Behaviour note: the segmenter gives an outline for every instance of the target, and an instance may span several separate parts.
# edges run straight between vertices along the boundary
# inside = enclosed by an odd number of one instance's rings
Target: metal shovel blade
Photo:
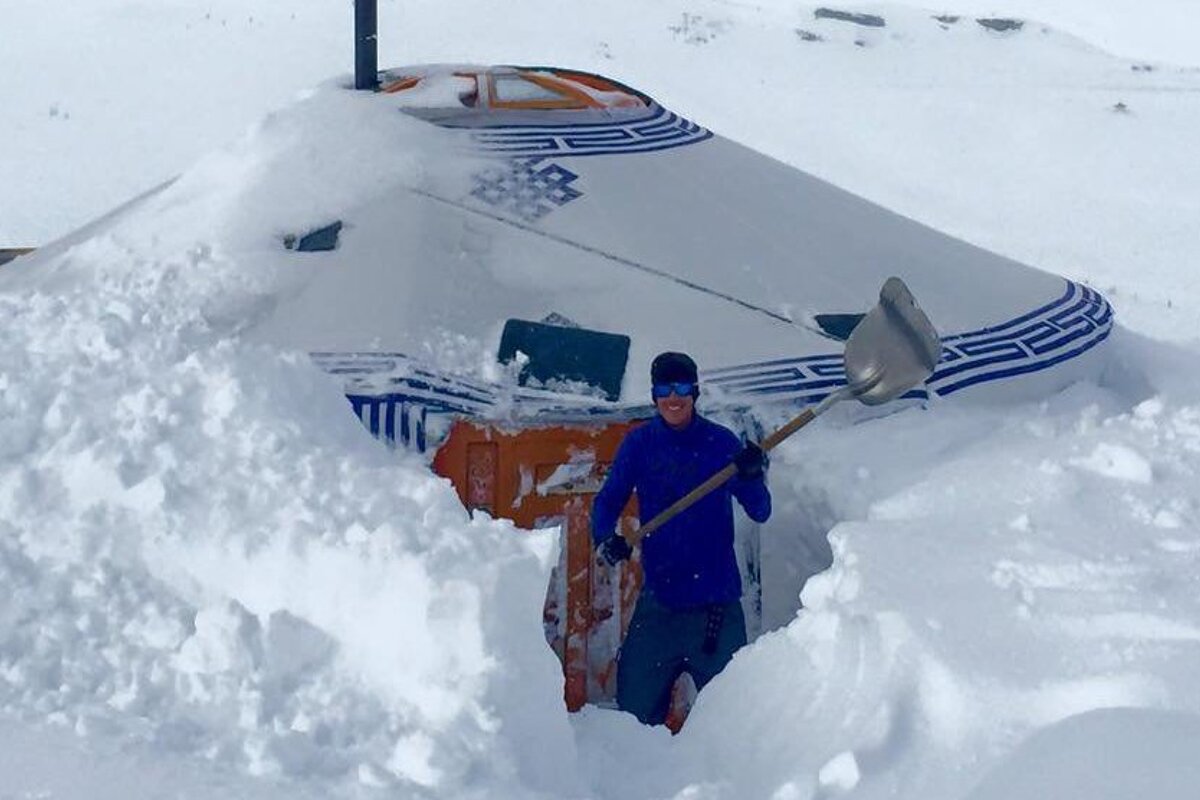
[[[850,392],[858,400],[868,406],[886,403],[922,383],[932,374],[941,354],[940,338],[926,314],[920,309],[904,282],[896,277],[890,277],[881,288],[879,302],[854,329],[847,341],[844,352],[844,364]]]

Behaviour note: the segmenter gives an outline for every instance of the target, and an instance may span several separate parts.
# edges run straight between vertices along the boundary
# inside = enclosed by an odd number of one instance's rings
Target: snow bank
[[[1200,715],[1125,709],[1114,709],[1084,713],[1045,729],[1029,739],[1007,761],[992,771],[967,800],[999,800],[1030,796],[1085,797],[1100,800],[1124,800],[1128,798],[1153,798],[1157,800],[1185,800],[1195,795],[1195,787],[1200,784]]]
[[[373,112],[351,95],[337,94],[275,118],[117,218],[0,275],[0,565],[0,707],[9,717],[56,722],[82,735],[113,737],[279,779],[429,790],[457,796],[482,787],[512,796],[541,791],[559,797],[571,787],[572,742],[561,706],[559,667],[534,622],[538,617],[553,552],[548,536],[516,533],[508,523],[468,518],[452,489],[417,458],[384,450],[358,425],[338,387],[300,355],[247,344],[236,335],[316,265],[283,254],[278,236],[291,225],[321,222],[343,202],[420,176],[420,166],[405,160],[403,142],[428,133],[399,114]],[[322,130],[321,140],[296,147],[296,130]]]
[[[1078,386],[1044,403],[1009,409],[965,408],[947,404],[856,424],[833,418],[785,445],[771,472],[775,495],[842,520],[831,530],[832,565],[803,586],[803,608],[786,628],[768,634],[743,652],[701,696],[680,742],[683,776],[723,797],[962,797],[989,767],[1004,775],[1003,756],[1038,731],[1099,709],[1134,708],[1199,712],[1195,692],[1200,666],[1200,598],[1194,592],[1200,510],[1194,487],[1200,471],[1200,390],[1166,351],[1142,352],[1139,343],[1121,338],[1122,354],[1143,359],[1158,393],[1144,400],[1127,379],[1106,387]],[[1072,774],[1113,744],[1118,727],[1079,724],[1068,747],[1075,766],[1025,779],[1025,792],[1005,793],[1003,778],[992,779],[985,797],[1067,796]],[[1164,748],[1129,747],[1123,764],[1148,763],[1163,786],[1192,786],[1183,754],[1200,755],[1196,741],[1176,739],[1163,731]],[[764,548],[799,547],[787,510],[763,530]],[[1112,797],[1157,796],[1137,793],[1146,776],[1105,769]]]

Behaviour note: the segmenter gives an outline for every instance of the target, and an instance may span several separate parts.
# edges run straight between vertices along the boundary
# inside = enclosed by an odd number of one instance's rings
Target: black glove
[[[619,534],[615,534],[599,545],[598,550],[603,559],[611,566],[615,566],[622,561],[631,558],[633,550],[625,538]]]
[[[735,456],[734,461],[738,477],[743,480],[758,480],[763,478],[767,465],[767,456],[760,446],[752,442],[747,442],[741,451]]]

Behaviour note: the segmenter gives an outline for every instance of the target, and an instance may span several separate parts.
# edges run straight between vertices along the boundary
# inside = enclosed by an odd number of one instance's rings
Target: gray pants
[[[641,722],[654,725],[665,721],[669,708],[671,690],[676,679],[685,672],[691,675],[699,691],[728,664],[734,652],[746,644],[747,639],[743,612],[739,601],[719,605],[680,610],[668,609],[644,591],[638,600],[629,629],[618,656],[617,699],[619,708],[634,714]],[[720,617],[713,617],[714,610]]]

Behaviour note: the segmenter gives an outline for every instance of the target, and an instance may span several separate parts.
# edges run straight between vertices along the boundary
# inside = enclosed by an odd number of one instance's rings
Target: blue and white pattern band
[[[1113,311],[1107,300],[1092,288],[1068,281],[1065,293],[1053,302],[1001,324],[974,331],[945,337],[940,360],[924,391],[945,397],[971,386],[1044,370],[1084,353],[1109,337],[1113,323]],[[756,397],[762,400],[816,403],[846,383],[841,353],[772,361],[705,371],[701,377],[704,382],[731,397]]]
[[[507,419],[543,422],[591,422],[633,418],[653,413],[650,407],[600,403],[591,400],[440,374],[399,353],[312,353],[313,360],[326,371],[341,378],[354,411],[377,437],[424,451],[427,426],[440,419],[462,416],[486,419],[502,412]],[[1081,355],[1108,338],[1114,323],[1112,307],[1102,295],[1090,288],[1067,280],[1066,292],[1058,299],[1009,321],[971,332],[945,336],[939,364],[923,389],[910,392],[908,397],[948,396],[970,387],[1046,370]],[[709,390],[708,401],[732,409],[768,404],[806,405],[816,403],[846,384],[842,353],[829,353],[702,371],[701,380]]]
[[[694,144],[711,138],[713,134],[708,130],[656,105],[651,114],[639,118],[600,122],[551,125],[523,125],[468,128],[474,145],[484,152],[515,157],[586,156],[652,152]]]

